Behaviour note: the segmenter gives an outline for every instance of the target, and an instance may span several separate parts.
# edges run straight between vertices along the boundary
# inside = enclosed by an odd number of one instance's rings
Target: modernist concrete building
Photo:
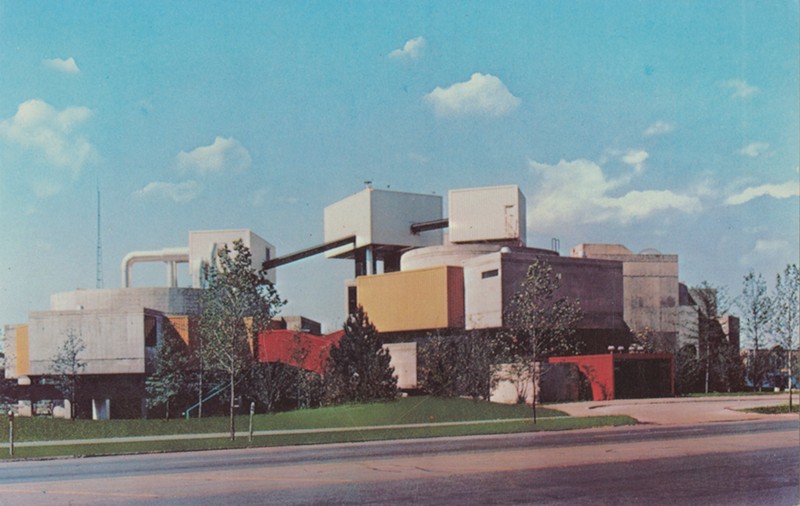
[[[636,255],[622,245],[580,244],[566,257],[554,251],[526,247],[526,200],[517,185],[451,190],[448,194],[448,216],[444,217],[442,197],[368,188],[324,208],[324,244],[278,258],[275,247],[249,230],[190,231],[188,246],[132,252],[121,261],[121,289],[76,291],[52,295],[49,310],[32,312],[28,323],[5,327],[6,376],[31,385],[31,400],[53,393],[35,391],[49,373],[55,353],[67,334],[78,334],[86,344],[84,372],[88,392],[84,408],[100,419],[141,410],[143,383],[160,334],[173,331],[188,343],[191,338],[192,318],[197,315],[204,282],[202,274],[219,249],[241,238],[252,252],[254,263],[268,269],[268,276],[274,283],[278,266],[316,254],[354,261],[354,278],[345,281],[345,304],[341,320],[358,305],[363,306],[390,350],[401,388],[417,388],[417,346],[430,332],[496,330],[504,326],[507,305],[534,259],[545,259],[562,278],[558,295],[579,300],[584,315],[575,334],[587,354],[604,354],[609,347],[630,346],[634,332],[652,332],[671,349],[697,340],[697,310],[679,283],[678,257],[648,250]],[[336,335],[322,336],[317,322],[300,317],[286,317],[272,337],[262,337],[261,361],[290,361],[287,343],[297,335],[319,353],[336,343]],[[141,262],[162,262],[167,269],[164,287],[135,287],[134,265]],[[193,287],[177,288],[177,265],[187,263]],[[321,371],[326,357],[317,357],[308,369]],[[737,323],[729,318],[725,322],[733,335]],[[31,407],[20,405],[23,413]]]
[[[175,332],[188,344],[190,337],[190,320],[199,313],[203,282],[201,274],[219,249],[239,238],[250,248],[255,259],[261,263],[275,256],[275,248],[250,230],[190,231],[188,247],[132,252],[123,259],[121,269],[123,288],[79,290],[51,295],[50,310],[30,312],[28,323],[5,326],[6,378],[13,378],[26,387],[18,411],[22,415],[32,413],[37,399],[55,399],[58,395],[46,380],[52,374],[53,359],[69,334],[79,337],[86,346],[79,357],[86,367],[80,371],[81,385],[78,413],[98,419],[138,415],[144,411],[144,381],[157,345],[159,336],[166,332]],[[164,287],[133,287],[133,265],[142,262],[162,262],[166,265],[167,281]],[[176,263],[188,263],[193,288],[177,288]],[[274,281],[276,276],[273,270],[267,275]]]
[[[444,220],[433,204],[429,210],[418,207],[416,199],[436,197],[399,194],[389,207],[382,207],[382,199],[370,198],[377,190],[367,189],[326,209],[326,239],[340,239],[349,234],[361,239],[339,251],[336,257],[378,259],[384,251],[391,250],[392,260],[381,273],[375,263],[365,268],[356,267],[356,278],[346,282],[348,310],[362,305],[385,340],[393,345],[416,346],[425,336],[435,332],[498,330],[506,325],[505,316],[509,300],[518,289],[532,260],[545,259],[562,279],[558,295],[579,301],[584,315],[578,326],[575,338],[586,354],[608,353],[608,347],[628,349],[637,333],[648,337],[659,350],[673,353],[686,344],[697,346],[698,326],[698,309],[690,297],[681,301],[677,254],[666,255],[651,249],[636,254],[624,246],[611,244],[581,244],[572,249],[569,257],[563,257],[554,251],[526,247],[525,198],[517,186],[451,190],[448,194],[449,216]],[[407,351],[402,361],[404,370],[416,370],[416,355]],[[353,212],[365,218],[357,227],[349,228],[341,226]],[[423,236],[441,228],[447,228],[448,232],[440,237]],[[381,238],[364,232],[377,229],[386,232]],[[350,204],[356,199],[366,207],[357,210]],[[661,375],[670,383],[674,375]],[[406,380],[401,384],[414,385],[414,381]],[[730,338],[738,342],[738,333]],[[636,364],[650,364],[639,359]],[[672,391],[664,386],[660,391]]]

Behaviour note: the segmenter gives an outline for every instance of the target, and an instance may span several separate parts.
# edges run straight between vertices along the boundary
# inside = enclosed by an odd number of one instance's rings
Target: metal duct
[[[167,265],[167,283],[169,287],[177,287],[177,274],[176,263],[189,263],[189,247],[176,247],[150,251],[136,251],[128,253],[123,259],[121,264],[122,284],[122,288],[129,288],[131,279],[131,271],[133,264],[144,262],[165,262]]]

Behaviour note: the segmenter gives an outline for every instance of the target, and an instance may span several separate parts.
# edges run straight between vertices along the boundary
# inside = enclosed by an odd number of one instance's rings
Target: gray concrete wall
[[[5,325],[4,328],[3,346],[4,358],[4,375],[6,379],[17,378],[16,363],[16,329],[17,325]]]
[[[67,292],[58,293],[51,295],[51,311],[61,311],[89,310],[126,312],[140,310],[146,308],[169,314],[199,314],[202,289],[186,288],[145,287],[141,288],[113,289],[83,289]]]
[[[507,253],[491,253],[464,262],[466,320],[468,329],[503,327],[503,312],[510,298],[518,291],[530,265],[536,257],[548,262],[556,273],[561,275],[561,285],[555,296],[578,300],[585,317],[579,324],[579,329],[607,329],[626,330],[623,318],[623,288],[622,263],[614,261],[583,259],[545,255],[534,251],[522,249],[513,249]]]
[[[623,318],[624,305],[623,270],[621,263],[614,261],[547,256],[543,258],[552,266],[553,272],[561,275],[561,283],[555,297],[566,297],[572,300],[579,300],[584,317],[577,327],[581,329],[625,329]],[[514,250],[511,255],[503,255],[503,296],[505,302],[517,292],[527,273],[528,268],[536,256],[524,251],[519,252]]]
[[[503,291],[503,278],[500,273],[501,267],[501,254],[497,252],[473,258],[464,262],[464,283],[465,325],[467,330],[489,328],[497,328],[503,326],[503,310],[504,306]],[[493,275],[496,270],[497,275]]]
[[[625,321],[634,332],[650,331],[663,340],[677,343],[680,325],[679,304],[678,256],[658,253],[654,251],[635,255],[622,245],[582,244],[572,248],[572,257],[605,259],[623,262],[624,316]]]
[[[391,359],[390,364],[394,369],[394,373],[397,378],[397,384],[398,388],[407,389],[412,389],[417,388],[418,384],[417,379],[417,342],[410,342],[408,343],[393,343],[385,344],[383,347],[389,351]]]
[[[78,357],[87,363],[82,374],[133,374],[145,372],[144,321],[145,311],[141,309],[135,309],[128,311],[118,311],[96,310],[31,312],[29,320],[30,357],[30,374],[34,376],[52,374],[53,359],[69,334],[74,334],[82,339],[86,348]]]

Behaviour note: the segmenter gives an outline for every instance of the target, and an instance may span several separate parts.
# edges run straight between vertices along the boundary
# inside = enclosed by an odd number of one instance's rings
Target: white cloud
[[[670,123],[663,121],[659,120],[654,123],[648,127],[644,130],[643,135],[647,137],[666,134],[672,132],[674,129],[674,125]]]
[[[722,87],[733,91],[731,98],[746,98],[756,94],[760,91],[758,87],[748,84],[745,80],[739,79],[733,79],[722,82]]]
[[[39,99],[33,99],[20,104],[16,113],[12,118],[0,121],[0,138],[20,147],[41,154],[46,161],[56,166],[71,168],[76,175],[84,165],[96,158],[96,151],[93,145],[75,131],[79,126],[87,121],[93,112],[85,107],[68,107],[62,111],[57,111],[54,107]]]
[[[741,154],[750,157],[758,157],[769,148],[769,144],[764,142],[753,142],[742,148],[739,152]]]
[[[791,251],[790,245],[788,241],[781,239],[757,239],[755,245],[752,250],[741,257],[740,260],[740,265],[751,266],[767,260],[782,258],[789,251]]]
[[[645,161],[649,158],[649,154],[643,150],[629,150],[626,154],[622,156],[621,160],[625,163],[635,168],[638,173],[643,169],[643,165]]]
[[[231,171],[238,172],[249,169],[252,163],[249,152],[236,140],[232,138],[224,138],[218,136],[211,145],[198,147],[190,152],[181,151],[177,156],[177,167],[182,172],[193,170],[200,174],[219,173]]]
[[[631,191],[620,196],[613,196],[612,191],[619,188],[626,178],[619,180],[608,179],[600,166],[589,160],[580,159],[572,161],[561,161],[554,166],[529,160],[530,169],[540,177],[532,198],[528,199],[529,204],[528,223],[534,229],[545,230],[577,223],[592,224],[612,221],[622,223],[643,219],[656,212],[672,209],[684,212],[698,212],[701,208],[699,198],[692,195],[681,195],[668,190]]]
[[[725,201],[725,205],[738,205],[743,204],[752,200],[763,196],[767,196],[778,199],[790,198],[796,196],[800,196],[800,183],[797,181],[788,181],[782,184],[767,184],[754,187],[750,187],[739,193],[728,197]]]
[[[391,51],[388,55],[391,58],[399,59],[400,58],[417,59],[420,55],[422,50],[426,44],[426,40],[421,36],[408,40],[402,48]]]
[[[192,201],[200,194],[202,187],[199,183],[193,180],[188,180],[179,183],[159,182],[151,182],[141,189],[134,192],[133,195],[140,198],[150,197],[165,198],[170,199],[177,203],[186,203]]]
[[[57,59],[45,59],[42,63],[47,67],[60,72],[72,74],[76,74],[80,72],[80,70],[77,65],[73,57],[70,57],[65,60],[56,58]]]
[[[693,196],[677,194],[669,190],[647,190],[645,191],[631,191],[620,197],[607,197],[597,200],[601,205],[610,209],[618,209],[620,213],[617,219],[623,222],[639,218],[643,218],[655,212],[670,209],[675,209],[687,212],[698,212],[701,208],[699,200]]]
[[[435,111],[438,116],[478,115],[501,116],[509,113],[521,104],[521,99],[514,97],[498,77],[488,74],[473,73],[469,81],[454,84],[447,88],[437,87],[424,98],[434,106]]]

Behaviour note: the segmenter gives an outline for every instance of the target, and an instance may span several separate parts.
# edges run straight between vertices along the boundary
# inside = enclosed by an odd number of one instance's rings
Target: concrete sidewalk
[[[643,423],[666,425],[695,424],[703,423],[773,419],[777,417],[798,417],[794,414],[778,415],[766,415],[740,411],[749,408],[771,406],[788,403],[789,394],[778,394],[776,395],[762,395],[680,398],[634,399],[556,404],[547,406],[577,417],[616,415],[628,415]],[[794,402],[798,404],[798,396],[794,395]]]

